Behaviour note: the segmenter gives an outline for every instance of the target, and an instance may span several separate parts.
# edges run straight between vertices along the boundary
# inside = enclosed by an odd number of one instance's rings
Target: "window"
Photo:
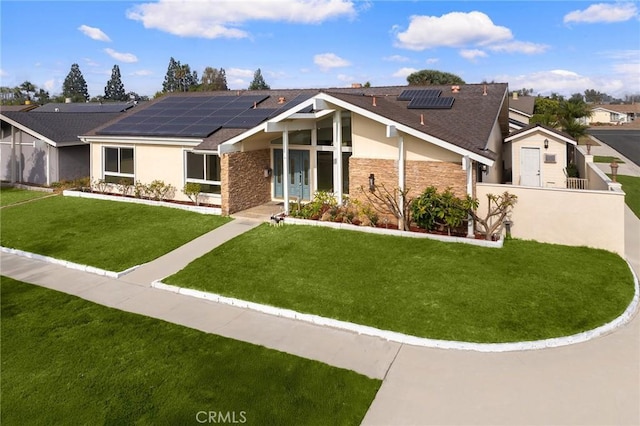
[[[134,152],[133,148],[112,147],[104,147],[103,156],[103,172],[104,180],[109,183],[115,183],[126,182],[131,185],[134,183]]]
[[[201,185],[201,193],[221,194],[220,161],[220,156],[213,154],[198,154],[191,152],[186,152],[186,183],[197,183]]]
[[[311,130],[302,130],[296,131],[289,132],[289,145],[311,145]],[[283,141],[282,136],[278,138],[271,141],[271,144],[278,145],[282,145]]]

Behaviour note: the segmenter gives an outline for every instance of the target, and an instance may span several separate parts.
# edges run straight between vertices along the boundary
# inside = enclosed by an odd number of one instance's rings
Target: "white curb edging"
[[[349,230],[375,234],[427,239],[438,240],[436,241],[447,242],[461,243],[484,247],[495,248],[502,248],[504,243],[503,237],[497,241],[480,240],[469,238],[449,236],[425,233],[417,232],[404,231],[396,229],[380,228],[369,226],[362,226],[345,223],[314,220],[285,217],[283,223],[287,225],[303,225],[323,227],[327,227],[335,229]]]
[[[110,271],[87,265],[84,265],[33,253],[16,249],[0,246],[0,252],[11,254],[27,258],[41,261],[62,266],[71,269],[77,270],[111,278],[117,279],[141,266],[137,265],[121,272],[116,272]]]
[[[145,199],[115,196],[105,194],[66,190],[62,192],[64,196],[95,199],[130,203],[164,207],[179,209],[207,215],[222,215],[222,211],[221,208],[186,205],[160,201],[149,200]]]
[[[237,307],[248,309],[266,314],[354,332],[359,334],[382,338],[389,341],[416,346],[445,349],[467,350],[481,352],[505,352],[535,350],[565,346],[584,342],[609,333],[630,321],[636,312],[640,301],[640,291],[638,278],[628,261],[634,282],[634,297],[622,315],[608,323],[594,329],[569,336],[533,341],[506,343],[479,343],[439,340],[419,337],[339,320],[318,316],[256,303],[193,289],[169,285],[157,280],[152,283],[152,287],[163,290]]]

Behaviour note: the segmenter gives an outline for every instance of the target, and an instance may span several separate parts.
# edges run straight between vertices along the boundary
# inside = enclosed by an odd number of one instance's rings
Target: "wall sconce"
[[[488,166],[486,164],[482,164],[481,166],[481,170],[483,173],[487,173],[488,171]]]
[[[544,142],[544,148],[547,149],[548,149],[549,145],[549,143],[548,139],[545,139]]]
[[[610,165],[609,165],[611,169],[612,179],[613,182],[617,182],[617,170],[619,166],[617,163],[615,157]]]
[[[264,176],[265,178],[269,178],[270,177],[272,173],[272,169],[268,167],[265,167],[263,171]]]
[[[372,172],[369,176],[368,181],[369,179],[369,190],[372,192],[376,191],[375,190],[375,177],[373,173]]]

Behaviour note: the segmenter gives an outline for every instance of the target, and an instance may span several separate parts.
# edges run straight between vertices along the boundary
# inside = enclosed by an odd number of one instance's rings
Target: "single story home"
[[[111,108],[104,112],[86,112],[89,108],[83,107],[78,113],[78,105],[89,105],[87,104],[47,104],[46,107],[17,111],[4,107],[0,111],[0,179],[6,181],[39,185],[49,185],[57,181],[70,180],[90,176],[89,147],[77,137],[120,116],[121,112],[112,112]],[[68,112],[55,112],[56,108],[65,108]],[[39,112],[42,108],[53,112]],[[123,109],[118,107],[118,111]]]
[[[139,107],[117,120],[82,135],[81,140],[91,146],[91,178],[113,183],[151,182],[158,179],[176,187],[175,199],[188,200],[181,191],[188,182],[199,183],[208,202],[220,205],[224,214],[230,214],[269,202],[295,199],[310,200],[316,191],[332,191],[341,202],[345,196],[362,199],[364,190],[373,181],[390,189],[405,189],[416,195],[432,184],[440,189],[451,188],[457,195],[474,194],[475,183],[479,181],[501,183],[503,169],[502,144],[509,131],[507,84],[469,84],[457,86],[351,88],[292,90],[238,91],[169,94]]]
[[[591,109],[591,116],[584,119],[584,123],[588,125],[600,124],[619,125],[629,123],[640,117],[640,104],[634,104],[620,104],[594,105]]]

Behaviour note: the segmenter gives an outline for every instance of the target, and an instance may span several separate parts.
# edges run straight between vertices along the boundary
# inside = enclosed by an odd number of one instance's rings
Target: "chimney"
[[[483,96],[486,96],[487,94],[487,84],[484,84],[483,87]]]
[[[351,86],[351,88],[362,88],[362,84],[358,83],[352,83]]]
[[[376,98],[374,95],[372,98],[372,106],[375,107],[377,106],[376,102]]]
[[[512,95],[513,100],[518,100],[518,92],[514,91]]]
[[[72,103],[72,99],[70,98],[65,98],[65,103]]]

